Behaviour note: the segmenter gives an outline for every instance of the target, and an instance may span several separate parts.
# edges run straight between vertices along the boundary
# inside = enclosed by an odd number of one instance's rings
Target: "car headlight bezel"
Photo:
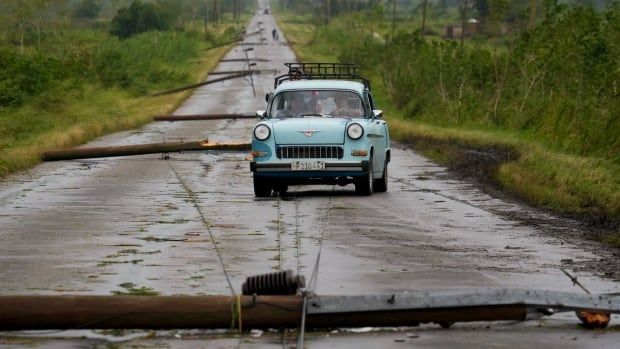
[[[354,140],[357,140],[361,138],[364,134],[364,128],[358,123],[352,123],[347,126],[346,134],[347,132],[348,137]]]
[[[254,129],[253,133],[255,138],[260,141],[264,141],[268,139],[269,138],[271,134],[271,130],[267,125],[263,124],[258,124]]]

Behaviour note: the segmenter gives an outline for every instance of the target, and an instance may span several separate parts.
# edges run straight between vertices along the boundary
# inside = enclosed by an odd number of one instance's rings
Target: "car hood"
[[[307,118],[297,118],[274,120],[272,126],[276,144],[344,144],[345,128],[348,122],[348,119],[336,118],[305,117]]]

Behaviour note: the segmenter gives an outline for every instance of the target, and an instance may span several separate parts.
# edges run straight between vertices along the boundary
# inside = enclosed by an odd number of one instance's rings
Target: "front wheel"
[[[265,179],[260,177],[254,176],[253,180],[254,188],[254,192],[256,197],[269,197],[271,196],[272,188],[270,183]]]
[[[388,164],[387,162],[384,164],[383,177],[378,179],[374,181],[373,186],[373,191],[376,192],[386,192],[388,187]]]
[[[367,174],[357,178],[355,181],[355,190],[356,194],[361,195],[367,196],[372,194],[373,189],[373,185],[374,181],[373,177],[372,158],[370,158],[368,168]]]

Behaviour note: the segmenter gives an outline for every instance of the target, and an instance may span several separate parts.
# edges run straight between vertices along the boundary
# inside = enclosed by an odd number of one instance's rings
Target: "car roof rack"
[[[370,81],[362,76],[358,75],[359,67],[357,64],[349,63],[332,63],[320,62],[296,63],[284,63],[288,68],[288,73],[275,78],[274,88],[276,88],[282,83],[286,81],[301,80],[326,79],[349,80],[356,80],[362,82],[367,89],[370,90]]]

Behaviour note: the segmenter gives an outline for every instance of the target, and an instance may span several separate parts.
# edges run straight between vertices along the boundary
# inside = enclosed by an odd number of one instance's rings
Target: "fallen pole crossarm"
[[[620,295],[592,295],[550,291],[539,291],[511,289],[483,289],[481,290],[447,290],[416,292],[409,292],[386,295],[336,296],[315,296],[308,301],[308,315],[309,327],[318,323],[345,323],[340,326],[351,326],[350,314],[356,313],[356,322],[368,326],[397,326],[410,325],[422,322],[448,322],[519,320],[526,320],[559,312],[584,310],[605,313],[620,313]]]
[[[243,72],[236,74],[227,76],[215,79],[197,83],[186,85],[181,87],[163,91],[151,94],[150,96],[153,97],[180,92],[186,90],[195,88],[223,81],[236,78],[244,77],[248,75],[252,74],[252,72]]]
[[[153,117],[153,121],[167,121],[171,122],[178,121],[188,121],[205,120],[238,119],[257,119],[256,115],[250,114],[191,114],[189,115],[158,115]]]

